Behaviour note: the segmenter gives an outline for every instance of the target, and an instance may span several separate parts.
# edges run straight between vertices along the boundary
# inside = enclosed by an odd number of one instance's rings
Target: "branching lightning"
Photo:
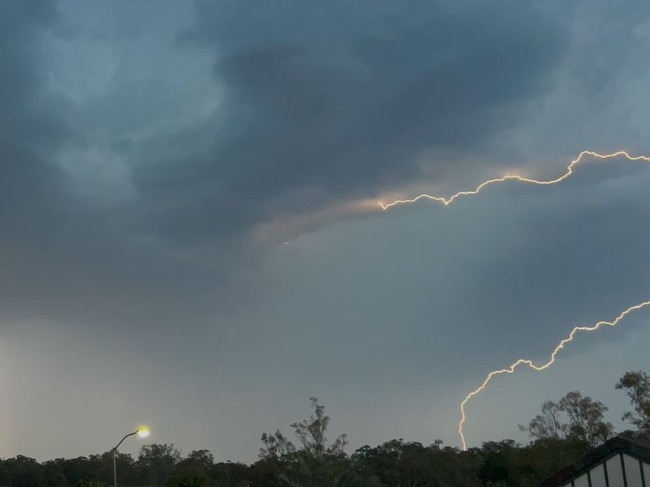
[[[590,156],[600,159],[610,159],[618,157],[624,157],[630,161],[644,161],[650,163],[650,157],[642,155],[633,156],[625,151],[619,151],[608,154],[602,154],[585,150],[580,153],[567,167],[565,173],[556,179],[548,180],[538,180],[514,174],[509,174],[499,178],[490,179],[483,182],[471,190],[460,191],[447,198],[424,193],[410,199],[397,200],[386,204],[380,202],[379,205],[382,210],[387,210],[398,205],[411,204],[415,203],[421,200],[431,200],[447,206],[451,204],[457,199],[464,196],[471,196],[476,195],[489,185],[511,181],[515,181],[537,185],[552,185],[557,184],[569,178],[574,172],[575,167],[582,163],[586,156]]]
[[[548,361],[542,365],[538,365],[529,359],[519,359],[506,368],[493,371],[489,373],[479,387],[468,394],[463,400],[460,405],[461,418],[458,425],[458,431],[461,441],[463,450],[466,450],[466,441],[464,435],[464,425],[466,421],[466,413],[465,409],[469,401],[484,390],[493,378],[499,375],[506,374],[513,374],[520,366],[524,365],[536,371],[542,371],[548,368],[554,363],[559,352],[569,343],[573,341],[575,336],[580,332],[590,332],[595,331],[604,326],[616,327],[628,314],[650,306],[650,300],[649,300],[627,308],[622,312],[612,321],[600,321],[591,326],[578,326],[574,327],[570,334],[559,343],[552,352]]]
[[[560,183],[573,175],[575,168],[583,162],[587,156],[599,159],[611,159],[619,157],[623,157],[632,162],[639,161],[650,162],[650,157],[643,155],[632,156],[627,151],[619,151],[607,154],[601,154],[593,151],[585,150],[569,163],[564,174],[554,179],[548,180],[541,180],[530,178],[515,174],[508,174],[502,177],[487,180],[481,183],[473,189],[460,191],[448,197],[438,196],[424,193],[413,198],[397,200],[386,204],[380,202],[379,205],[382,210],[388,210],[399,205],[412,204],[424,199],[438,202],[447,207],[462,196],[474,196],[490,185],[512,181],[537,185],[552,185]],[[591,326],[576,326],[567,337],[560,341],[551,354],[547,362],[540,365],[536,364],[530,359],[519,359],[506,368],[492,371],[486,377],[479,387],[469,393],[462,401],[459,406],[461,418],[458,424],[458,433],[460,437],[463,450],[467,448],[464,432],[464,428],[466,421],[466,407],[473,398],[485,390],[494,377],[504,374],[512,374],[521,366],[526,366],[535,371],[542,371],[550,367],[555,361],[558,354],[568,343],[572,342],[579,332],[593,332],[604,326],[614,327],[629,314],[640,309],[650,306],[649,300],[628,308],[622,312],[612,321],[600,321]]]

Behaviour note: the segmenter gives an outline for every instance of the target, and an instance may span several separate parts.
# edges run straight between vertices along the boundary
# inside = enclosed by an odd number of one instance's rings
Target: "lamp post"
[[[126,434],[112,450],[113,458],[113,471],[114,487],[117,487],[117,481],[116,460],[117,450],[120,445],[124,442],[124,440],[131,436],[137,435],[141,438],[145,438],[149,436],[150,430],[146,427],[142,426],[135,431],[131,433]]]

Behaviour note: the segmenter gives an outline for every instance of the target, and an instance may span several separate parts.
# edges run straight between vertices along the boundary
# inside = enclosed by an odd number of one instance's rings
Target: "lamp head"
[[[146,426],[140,426],[137,430],[137,434],[139,438],[145,438],[149,436],[150,434],[150,429]]]

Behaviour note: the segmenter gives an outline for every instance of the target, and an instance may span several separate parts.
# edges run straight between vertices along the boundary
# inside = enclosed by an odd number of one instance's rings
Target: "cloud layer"
[[[431,427],[452,442],[456,399],[488,369],[528,354],[543,356],[571,325],[606,318],[648,296],[647,231],[649,166],[622,161],[586,164],[574,178],[557,187],[501,186],[447,208],[425,203],[382,213],[378,200],[423,189],[449,194],[507,170],[536,174],[559,174],[580,149],[648,151],[647,50],[650,40],[647,1],[549,2],[542,6],[514,1],[486,2],[306,1],[178,1],[96,4],[75,0],[1,4],[0,11],[0,248],[3,357],[13,428],[25,430],[0,446],[0,456],[38,448],[29,418],[46,428],[53,413],[64,430],[69,422],[105,419],[105,435],[145,411],[166,430],[158,439],[250,458],[260,432],[282,426],[303,414],[300,399],[321,394],[361,442],[380,441]],[[54,401],[51,412],[35,406],[31,390],[56,390],[65,375],[72,401]],[[35,455],[81,454],[102,444],[80,442],[68,452],[51,443]],[[253,407],[262,400],[268,409],[263,419]],[[96,397],[91,412],[79,397]],[[575,351],[589,356],[599,342]],[[196,417],[181,427],[175,417]],[[230,447],[217,438],[238,437]],[[201,427],[215,417],[220,426]],[[488,431],[486,418],[476,430]]]

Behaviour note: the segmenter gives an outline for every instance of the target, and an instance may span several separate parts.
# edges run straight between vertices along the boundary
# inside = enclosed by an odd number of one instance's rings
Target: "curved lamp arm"
[[[128,437],[133,436],[139,433],[140,429],[137,430],[131,433],[126,434],[115,447],[111,449],[111,452],[116,452],[118,448]]]

